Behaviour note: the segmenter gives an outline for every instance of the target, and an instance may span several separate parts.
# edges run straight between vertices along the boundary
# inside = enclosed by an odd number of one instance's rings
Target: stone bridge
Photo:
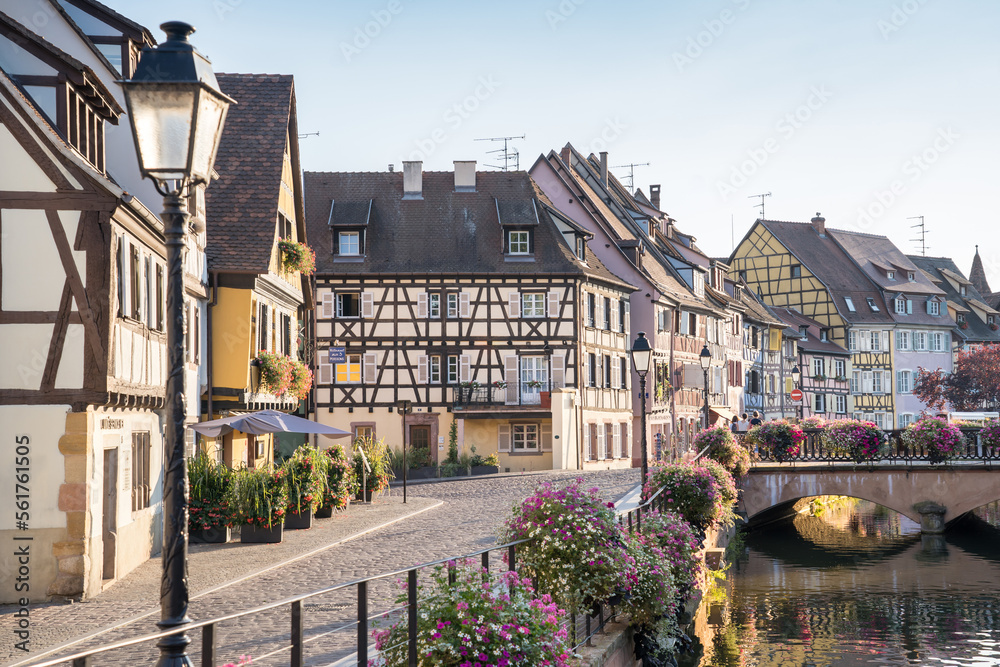
[[[1000,500],[1000,470],[992,470],[982,465],[954,465],[943,467],[917,463],[909,465],[889,464],[869,469],[862,466],[818,464],[795,465],[761,464],[754,466],[742,482],[741,507],[751,521],[766,511],[776,508],[789,508],[802,498],[826,495],[842,495],[875,502],[920,523],[923,533],[938,533],[943,531],[945,525],[963,514],[988,503]]]

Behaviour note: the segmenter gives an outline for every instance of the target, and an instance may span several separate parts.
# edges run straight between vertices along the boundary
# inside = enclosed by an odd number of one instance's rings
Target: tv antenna
[[[911,239],[911,242],[918,243],[920,246],[920,251],[922,256],[926,256],[927,245],[926,244],[926,238],[927,232],[925,224],[924,216],[913,216],[906,219],[913,220],[920,220],[920,224],[912,225],[911,228],[919,228],[918,234],[920,238],[915,239]]]
[[[319,136],[321,132],[316,132],[300,134],[298,136],[299,139],[303,139],[308,137],[311,136]]]
[[[487,141],[496,142],[503,141],[504,145],[502,149],[487,151],[487,153],[498,153],[502,154],[503,165],[492,165],[488,164],[484,166],[498,169],[502,171],[509,171],[511,162],[513,162],[515,172],[519,169],[519,153],[516,148],[509,146],[509,142],[518,139],[524,139],[526,135],[510,136],[486,138],[475,139],[475,141]]]
[[[759,206],[761,210],[760,217],[761,220],[766,220],[765,211],[765,198],[772,196],[770,191],[769,193],[764,193],[750,196],[747,198],[755,198],[759,197],[761,201],[759,204],[755,204],[754,207]]]
[[[628,186],[630,193],[634,195],[634,168],[640,166],[649,166],[650,163],[633,163],[611,167],[615,169],[622,168],[630,169],[627,177],[629,180]]]

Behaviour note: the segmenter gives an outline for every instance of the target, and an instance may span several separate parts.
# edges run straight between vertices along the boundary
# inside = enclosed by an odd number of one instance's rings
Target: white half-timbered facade
[[[585,249],[588,233],[555,220],[551,206],[525,173],[477,173],[472,162],[456,162],[456,172],[422,173],[420,163],[405,163],[404,172],[348,174],[305,173],[307,225],[317,251],[315,342],[316,364],[315,419],[362,435],[375,434],[399,451],[402,438],[412,448],[428,447],[430,460],[441,462],[447,457],[449,428],[455,419],[460,450],[485,456],[498,452],[502,471],[631,466],[628,352],[630,285],[618,278]],[[411,401],[412,413],[400,415],[399,401]]]

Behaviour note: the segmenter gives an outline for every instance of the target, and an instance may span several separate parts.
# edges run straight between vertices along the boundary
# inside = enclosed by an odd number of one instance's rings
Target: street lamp
[[[712,359],[711,350],[705,345],[699,356],[700,363],[704,374],[704,428],[707,429],[709,425],[709,395],[708,372]]]
[[[168,375],[165,392],[164,528],[162,553],[161,620],[157,625],[164,631],[179,628],[190,622],[188,616],[186,463],[184,457],[185,386],[184,369],[182,249],[189,216],[185,199],[191,186],[208,183],[231,99],[221,92],[208,60],[187,41],[194,28],[183,22],[170,22],[160,25],[168,40],[154,48],[144,48],[132,80],[121,81],[143,178],[150,178],[164,200],[163,220],[168,262],[167,291],[167,319]],[[185,651],[190,640],[183,630],[159,641],[160,654],[157,667],[192,665]]]
[[[794,365],[790,372],[793,383],[796,389],[800,389],[801,374],[801,370],[798,365]],[[802,398],[800,398],[798,402],[797,409],[798,417],[800,421],[803,417],[803,409]]]
[[[647,428],[645,380],[650,366],[652,351],[644,332],[638,332],[638,337],[634,342],[631,351],[631,355],[634,369],[638,376],[640,381],[641,411],[641,483],[643,488],[647,480],[648,471],[647,438],[646,432]]]

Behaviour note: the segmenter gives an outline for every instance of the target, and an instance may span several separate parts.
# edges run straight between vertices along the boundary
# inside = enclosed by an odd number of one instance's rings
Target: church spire
[[[993,293],[989,286],[978,249],[978,245],[976,245],[976,250],[969,276],[970,281],[978,292],[985,297]]]

